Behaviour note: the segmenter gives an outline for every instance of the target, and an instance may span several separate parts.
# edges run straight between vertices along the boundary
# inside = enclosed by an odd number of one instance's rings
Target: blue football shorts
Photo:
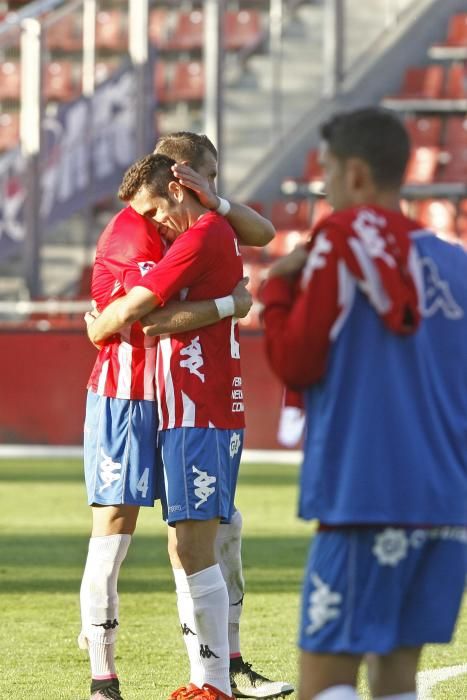
[[[207,520],[218,518],[223,522],[229,523],[233,512],[234,498],[243,443],[243,430],[235,430],[208,428],[182,427],[159,431],[160,460],[163,468],[163,484],[159,487],[164,519],[170,524],[184,520]]]
[[[447,643],[451,639],[465,588],[467,556],[467,529],[462,527],[440,527],[429,529],[382,527],[370,527],[319,531],[312,542],[304,578],[299,645],[304,651],[320,653],[387,654],[400,647],[418,647],[428,643]]]
[[[157,428],[158,424],[157,409],[155,402],[144,400],[131,400],[105,397],[89,391],[87,397],[86,414],[84,430],[84,461],[88,504],[117,505],[122,504],[146,506],[154,506],[156,478],[157,448]]]

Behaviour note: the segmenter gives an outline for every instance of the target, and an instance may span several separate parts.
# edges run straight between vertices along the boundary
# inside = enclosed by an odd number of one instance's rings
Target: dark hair
[[[321,126],[321,137],[327,142],[330,152],[340,160],[344,161],[349,158],[356,157],[363,160],[369,165],[375,184],[383,189],[400,188],[410,153],[410,142],[408,134],[403,124],[393,112],[379,107],[368,107],[345,113],[339,113]]]
[[[177,161],[188,161],[190,165],[193,169],[197,170],[203,165],[206,151],[210,151],[217,160],[218,156],[216,148],[207,136],[203,134],[197,134],[193,132],[181,131],[168,134],[163,136],[158,139],[155,146],[154,153],[163,154]]]
[[[124,176],[118,192],[119,198],[124,201],[130,201],[142,187],[146,187],[152,195],[162,197],[169,200],[168,193],[168,186],[171,181],[177,180],[170,167],[175,164],[175,160],[165,155],[159,154],[150,154],[136,161],[126,172]]]

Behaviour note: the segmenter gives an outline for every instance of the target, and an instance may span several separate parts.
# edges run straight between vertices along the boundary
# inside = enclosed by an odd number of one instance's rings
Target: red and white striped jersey
[[[157,365],[156,370],[160,425],[161,429],[180,427],[213,427],[223,429],[238,429],[244,427],[244,410],[238,325],[233,318],[225,318],[212,325],[192,331],[162,336],[157,351]],[[243,275],[243,265],[234,231],[225,218],[214,212],[209,212],[200,218],[195,225],[177,237],[162,261],[146,275],[140,285],[146,287],[160,299],[162,305],[174,296],[194,301],[227,296]]]
[[[156,225],[150,220],[143,217],[128,206],[117,214],[105,228],[98,241],[91,285],[93,297],[100,312],[116,298],[122,296],[134,286],[140,284],[145,274],[158,263],[163,253],[163,244]],[[140,322],[136,322],[110,338],[99,352],[88,383],[88,388],[101,395],[125,399],[155,400],[155,367],[157,339],[148,337],[143,334]]]

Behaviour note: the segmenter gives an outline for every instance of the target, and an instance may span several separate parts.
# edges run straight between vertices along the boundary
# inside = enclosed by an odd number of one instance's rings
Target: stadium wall
[[[0,444],[80,445],[82,441],[85,404],[85,388],[95,357],[96,352],[81,330],[56,330],[42,331],[28,330],[0,331],[0,383],[2,399],[0,403]],[[273,449],[279,447],[275,439],[281,400],[281,387],[269,369],[264,355],[262,334],[249,334],[242,335],[242,363],[245,389],[247,422],[246,447],[256,449]]]

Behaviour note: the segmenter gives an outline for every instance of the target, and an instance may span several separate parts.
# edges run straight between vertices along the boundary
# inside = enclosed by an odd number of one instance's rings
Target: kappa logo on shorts
[[[387,528],[382,532],[375,536],[375,542],[372,551],[380,565],[396,566],[400,561],[406,557],[408,553],[409,541],[406,533],[403,529],[397,528]]]
[[[216,483],[217,479],[218,478],[208,475],[206,471],[199,471],[193,464],[192,471],[199,475],[194,480],[195,490],[195,494],[200,500],[195,505],[195,509],[206,502],[209,497],[215,492],[215,488],[210,485]]]
[[[339,617],[341,613],[340,606],[343,596],[339,593],[331,591],[330,587],[316,573],[312,573],[310,578],[316,589],[310,594],[309,599],[308,615],[311,622],[306,628],[306,634],[312,635],[323,627],[326,623]]]
[[[230,456],[231,458],[235,456],[238,452],[241,446],[241,442],[240,435],[239,433],[234,432],[231,437],[230,442]]]
[[[111,457],[105,454],[101,447],[101,454],[103,458],[100,465],[100,476],[103,483],[98,491],[101,493],[111,485],[115,481],[119,480],[121,477],[121,469],[122,467],[120,463],[113,462]]]
[[[186,346],[180,351],[180,355],[188,356],[188,359],[180,361],[180,367],[187,368],[191,374],[195,374],[204,383],[206,376],[197,370],[204,365],[204,358],[203,360],[201,345],[199,341],[199,335],[191,341],[190,345]]]

